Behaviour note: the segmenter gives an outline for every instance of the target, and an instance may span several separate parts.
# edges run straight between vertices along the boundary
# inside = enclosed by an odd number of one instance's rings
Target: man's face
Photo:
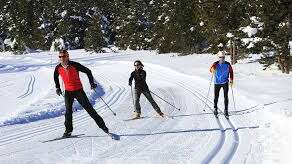
[[[225,60],[225,57],[219,57],[219,61],[222,62],[226,61]]]
[[[59,53],[59,60],[61,63],[65,63],[68,62],[69,58],[68,54],[64,53]]]

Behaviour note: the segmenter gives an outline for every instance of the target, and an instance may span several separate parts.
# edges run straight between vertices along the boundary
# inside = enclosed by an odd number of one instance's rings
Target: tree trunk
[[[288,6],[288,36],[289,34],[288,38],[288,41],[291,42],[292,42],[292,1],[290,0]],[[289,49],[288,53],[291,54],[288,56],[292,55],[291,53],[292,45],[290,45],[288,49]]]
[[[231,64],[233,65],[237,63],[237,54],[236,45],[234,41],[231,41],[230,53],[231,57]]]
[[[5,51],[5,47],[4,42],[0,36],[0,49],[2,49],[2,51]]]
[[[291,42],[292,38],[292,12],[291,14],[292,8],[292,1],[289,1],[288,12],[288,29],[289,39]]]
[[[232,41],[230,42],[229,51],[231,62],[232,64],[233,56],[233,51],[232,46],[233,42]]]
[[[282,52],[280,52],[278,56],[278,61],[280,69],[282,72],[283,73],[289,74],[290,70],[289,69],[289,59],[288,55]]]

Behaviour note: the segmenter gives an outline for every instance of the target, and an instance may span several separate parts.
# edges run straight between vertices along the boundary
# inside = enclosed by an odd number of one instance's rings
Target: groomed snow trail
[[[25,103],[24,107],[19,109],[17,114],[8,114],[0,124],[0,163],[90,163],[94,164],[99,163],[194,163],[262,163],[249,152],[258,150],[258,145],[253,145],[252,139],[257,133],[258,126],[252,123],[248,115],[231,116],[229,121],[221,114],[217,120],[213,115],[213,109],[212,95],[206,100],[207,81],[199,77],[187,75],[170,68],[155,64],[148,61],[144,63],[150,90],[181,109],[181,112],[175,109],[154,95],[153,96],[165,114],[171,117],[165,118],[160,118],[142,94],[141,102],[143,120],[123,121],[133,117],[133,104],[131,94],[131,88],[127,85],[129,76],[133,68],[133,62],[137,57],[130,54],[101,56],[97,55],[87,56],[73,56],[73,60],[88,66],[92,71],[95,78],[100,84],[96,92],[90,90],[87,77],[80,73],[85,90],[96,110],[104,119],[111,132],[121,135],[121,141],[114,141],[100,130],[86,112],[76,102],[74,106],[73,123],[75,137],[61,140],[52,140],[61,136],[64,131],[64,107],[63,98],[56,96],[52,77],[53,69],[48,61],[50,55],[45,55],[34,64],[19,66],[13,65],[0,69],[0,74],[10,79],[18,77],[21,79],[6,82],[4,78],[0,78],[1,94],[18,86],[11,99],[18,103],[17,107],[21,107],[21,103]],[[99,96],[103,97],[117,115],[113,116],[102,101],[100,101]],[[31,58],[20,58],[19,61],[27,60]],[[206,105],[206,112],[202,111]]]

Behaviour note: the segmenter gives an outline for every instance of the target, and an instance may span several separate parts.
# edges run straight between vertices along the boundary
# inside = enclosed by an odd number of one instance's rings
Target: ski
[[[42,143],[50,142],[55,141],[66,139],[71,138],[80,138],[78,137],[82,136],[86,134],[76,134],[78,135],[73,135],[65,137],[61,136],[63,137],[59,137],[45,141],[42,141]]]
[[[120,136],[118,134],[112,133],[108,133],[109,136],[114,140],[120,140]]]
[[[174,117],[166,115],[162,116],[156,117],[148,117],[148,116],[136,118],[132,118],[124,120],[122,121],[127,121],[125,122],[130,121],[131,121],[143,119],[157,118],[171,119],[174,119]]]
[[[137,118],[132,118],[124,120],[122,121],[130,121],[142,119],[146,118],[148,117],[141,117]]]

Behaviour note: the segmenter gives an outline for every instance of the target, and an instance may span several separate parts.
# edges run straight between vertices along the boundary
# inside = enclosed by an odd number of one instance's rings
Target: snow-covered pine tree
[[[10,40],[13,40],[13,44],[10,45],[12,50],[18,53],[26,52],[30,52],[35,50],[38,49],[43,49],[44,47],[44,38],[39,28],[40,24],[37,14],[38,13],[37,8],[37,2],[32,1],[20,0],[18,1],[10,1],[6,2],[7,12],[7,23],[9,24],[8,29]]]
[[[88,28],[86,30],[84,39],[85,43],[85,49],[91,51],[98,52],[102,52],[102,48],[106,46],[105,37],[104,39],[104,34],[102,31],[100,20],[101,19],[99,15],[94,15],[92,19],[89,23],[90,24]]]
[[[116,45],[123,49],[127,49],[128,48],[136,50],[146,49],[150,49],[151,45],[150,45],[152,34],[151,27],[153,26],[153,22],[151,20],[150,10],[152,5],[149,0],[143,1],[145,0],[131,0],[127,1],[114,1],[116,9],[116,13],[114,19],[114,29],[116,33]]]
[[[262,38],[258,45],[262,47],[263,51],[270,52],[275,52],[275,54],[271,56],[269,52],[265,59],[267,60],[263,60],[267,66],[276,62],[278,63],[279,67],[283,73],[287,73],[287,75],[290,71],[288,66],[292,65],[291,59],[291,55],[289,49],[289,35],[292,35],[288,33],[289,21],[289,12],[291,16],[291,0],[281,0],[277,1],[269,0],[259,0],[256,2],[257,8],[257,16],[263,24],[262,28],[262,32],[258,34],[258,37]],[[288,10],[290,6],[290,11]],[[271,61],[272,58],[272,63]]]

